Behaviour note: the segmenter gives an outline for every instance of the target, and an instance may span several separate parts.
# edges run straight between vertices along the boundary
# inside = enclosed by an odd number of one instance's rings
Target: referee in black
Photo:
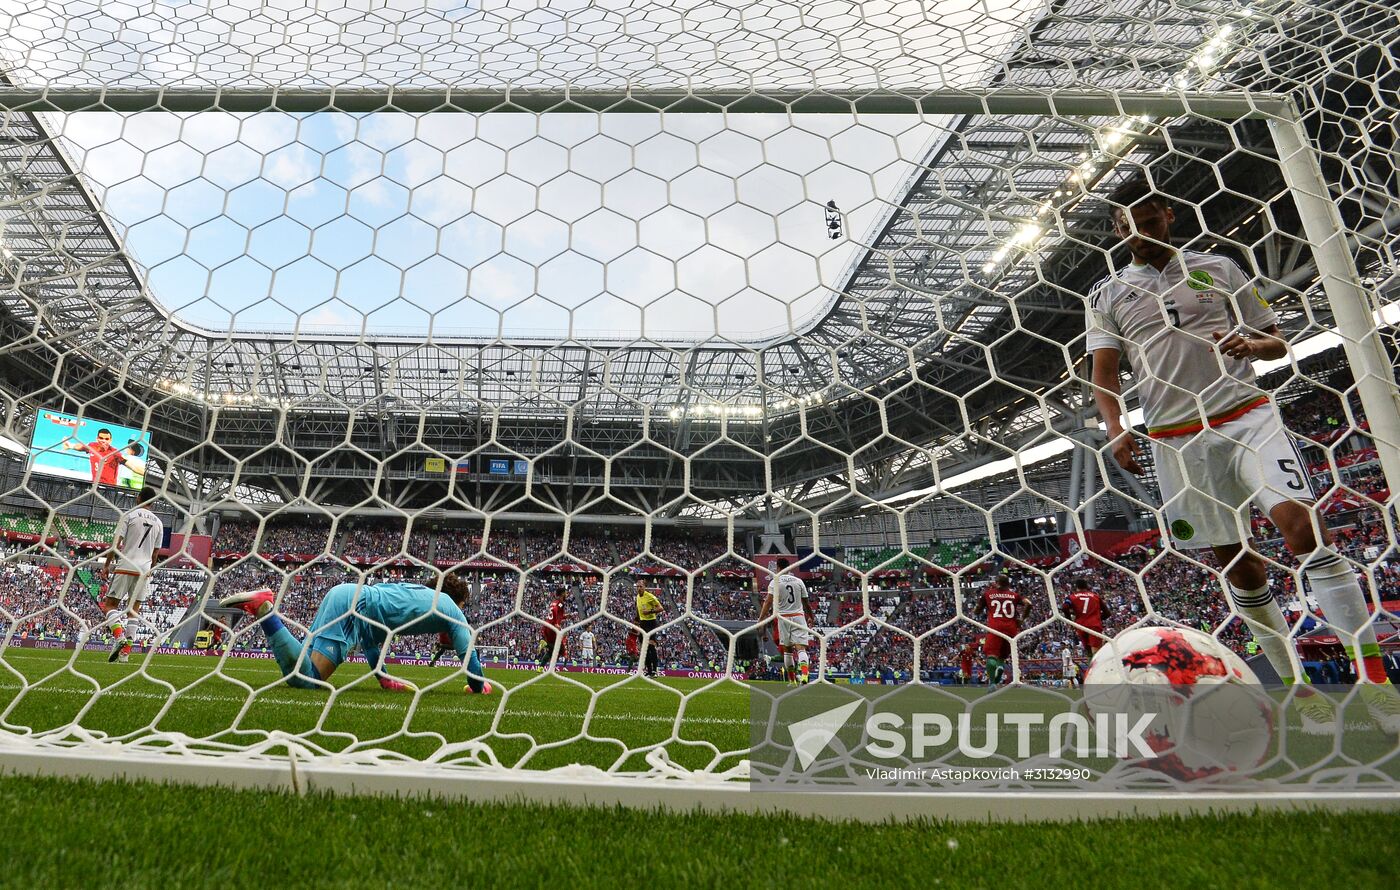
[[[645,675],[654,677],[658,675],[658,665],[657,642],[651,635],[659,627],[661,618],[664,612],[664,607],[656,594],[646,588],[645,578],[639,578],[636,583],[636,595],[635,600],[637,612],[638,624],[643,634],[642,643],[645,653]]]

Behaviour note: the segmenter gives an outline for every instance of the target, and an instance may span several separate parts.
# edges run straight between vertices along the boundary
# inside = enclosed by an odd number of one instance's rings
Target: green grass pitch
[[[464,693],[465,676],[450,667],[393,667],[392,674],[424,688],[415,708],[413,695],[383,692],[362,664],[342,664],[331,679],[342,691],[333,699],[323,691],[293,689],[282,685],[275,661],[191,656],[153,656],[141,671],[144,655],[125,665],[107,664],[105,653],[80,653],[75,661],[70,651],[8,649],[4,661],[30,685],[25,690],[15,673],[0,672],[0,711],[12,705],[4,727],[46,731],[78,719],[85,729],[131,739],[154,731],[179,732],[198,739],[245,745],[273,730],[299,734],[309,742],[329,750],[377,748],[423,758],[448,743],[477,739],[487,742],[502,764],[542,769],[575,763],[644,771],[646,749],[664,742],[672,760],[692,768],[733,766],[748,743],[748,690],[738,683],[670,678],[660,683],[629,676],[594,674],[543,674],[530,670],[487,671],[498,691],[489,697]]]
[[[501,764],[540,770],[577,763],[618,770],[646,770],[646,751],[663,744],[671,760],[688,768],[722,770],[740,762],[750,744],[750,687],[737,682],[671,678],[658,682],[627,675],[541,673],[528,670],[488,670],[498,694],[480,697],[464,693],[465,676],[453,667],[394,666],[393,673],[423,687],[415,707],[413,695],[382,692],[363,664],[344,664],[331,678],[339,694],[286,687],[273,660],[190,656],[136,656],[130,664],[109,664],[104,653],[9,648],[0,671],[0,709],[5,730],[42,732],[77,722],[87,730],[130,741],[155,731],[180,733],[198,740],[241,746],[263,741],[272,730],[292,733],[318,748],[335,751],[386,750],[422,759],[449,743],[484,741]],[[1288,733],[1286,755],[1268,775],[1278,779],[1300,768],[1366,763],[1393,780],[1400,780],[1400,756],[1393,738],[1355,730],[1345,735],[1340,751],[1333,751],[1333,740]],[[987,701],[998,707],[1051,713],[1065,707],[1065,694],[1029,688],[1003,691]],[[965,697],[985,694],[979,687],[944,688],[950,709],[963,710]],[[1359,701],[1346,713],[1350,725],[1368,726]],[[851,687],[871,696],[889,687]],[[784,686],[764,683],[757,687],[781,694]],[[1083,761],[1099,770],[1112,762]],[[1010,737],[1000,748],[1011,756]],[[954,752],[947,762],[967,762]]]
[[[494,805],[424,800],[309,796],[205,788],[0,777],[0,812],[8,850],[0,885],[19,887],[421,887],[822,887],[843,885],[868,887],[1134,888],[1183,887],[1276,888],[1298,869],[1325,886],[1382,887],[1393,884],[1393,864],[1400,851],[1400,815],[1314,814],[1180,818],[1027,825],[912,822],[874,826],[824,822],[791,816],[672,814],[633,810]]]
[[[876,826],[835,824],[792,816],[729,816],[374,798],[296,797],[270,792],[11,777],[0,778],[0,810],[10,843],[27,852],[0,869],[0,885],[106,883],[237,887],[261,883],[267,874],[322,886],[425,885],[488,879],[491,886],[618,886],[823,885],[854,878],[873,886],[1028,886],[1275,886],[1283,862],[1301,862],[1328,881],[1380,887],[1400,846],[1400,816],[1313,814],[1183,818],[1038,825],[912,823]],[[395,673],[422,685],[452,677],[419,698],[381,692],[362,666],[343,665],[333,679],[344,691],[336,697],[281,686],[272,661],[160,656],[142,664],[108,665],[103,654],[8,649],[0,678],[0,708],[8,708],[5,728],[43,731],[79,718],[85,728],[133,739],[158,729],[235,744],[258,740],[270,729],[294,732],[327,749],[383,748],[424,757],[446,742],[484,738],[503,763],[542,769],[576,762],[642,770],[645,747],[664,742],[672,759],[692,767],[732,765],[748,745],[748,689],[735,683],[671,678],[658,685],[632,677],[492,671],[508,698],[467,696],[450,668],[395,668]]]

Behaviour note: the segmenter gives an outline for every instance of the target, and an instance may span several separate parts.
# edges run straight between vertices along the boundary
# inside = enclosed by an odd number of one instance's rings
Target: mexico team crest
[[[1199,291],[1209,290],[1214,287],[1214,280],[1210,273],[1203,270],[1189,271],[1186,282],[1191,289]]]

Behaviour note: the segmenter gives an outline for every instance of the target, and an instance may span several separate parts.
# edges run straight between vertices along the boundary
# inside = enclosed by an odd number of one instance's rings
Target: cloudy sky
[[[285,116],[76,114],[60,121],[70,150],[162,303],[199,325],[286,328],[295,323],[356,328],[365,318],[374,329],[468,329],[569,330],[592,332],[646,330],[651,334],[716,331],[755,334],[799,320],[822,306],[884,208],[881,197],[895,195],[936,128],[912,119],[882,117],[853,128],[851,120],[806,116],[793,125],[779,117],[693,115],[678,117],[573,115]],[[835,199],[854,239],[828,239],[823,204]]]
[[[933,140],[942,122],[905,116],[661,115],[140,114],[86,113],[49,117],[161,302],[189,321],[213,328],[303,328],[467,332],[764,336],[795,326],[827,303]],[[12,77],[30,84],[388,83],[615,87],[622,83],[790,86],[823,82],[845,86],[889,78],[977,83],[1036,3],[909,2],[798,4],[491,2],[469,6],[435,0],[333,3],[209,2],[105,3],[70,17],[61,3],[0,1],[0,29]],[[822,206],[832,199],[842,208],[847,238],[828,240]],[[979,16],[980,28],[960,33],[955,24]]]

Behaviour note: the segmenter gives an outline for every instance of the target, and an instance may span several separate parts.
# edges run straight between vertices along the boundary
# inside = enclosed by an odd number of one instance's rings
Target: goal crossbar
[[[1273,119],[1287,116],[1290,101],[1281,95],[1216,92],[1073,89],[1040,91],[1014,88],[937,90],[925,92],[853,90],[763,91],[624,90],[620,91],[549,90],[361,89],[198,89],[176,88],[122,89],[32,88],[0,87],[0,110],[36,113],[99,111],[129,113],[156,111],[187,113],[214,111],[242,113],[259,111],[373,113],[572,113],[909,114],[942,115],[949,114],[1097,116],[1121,114],[1167,116],[1184,114],[1221,119]]]

